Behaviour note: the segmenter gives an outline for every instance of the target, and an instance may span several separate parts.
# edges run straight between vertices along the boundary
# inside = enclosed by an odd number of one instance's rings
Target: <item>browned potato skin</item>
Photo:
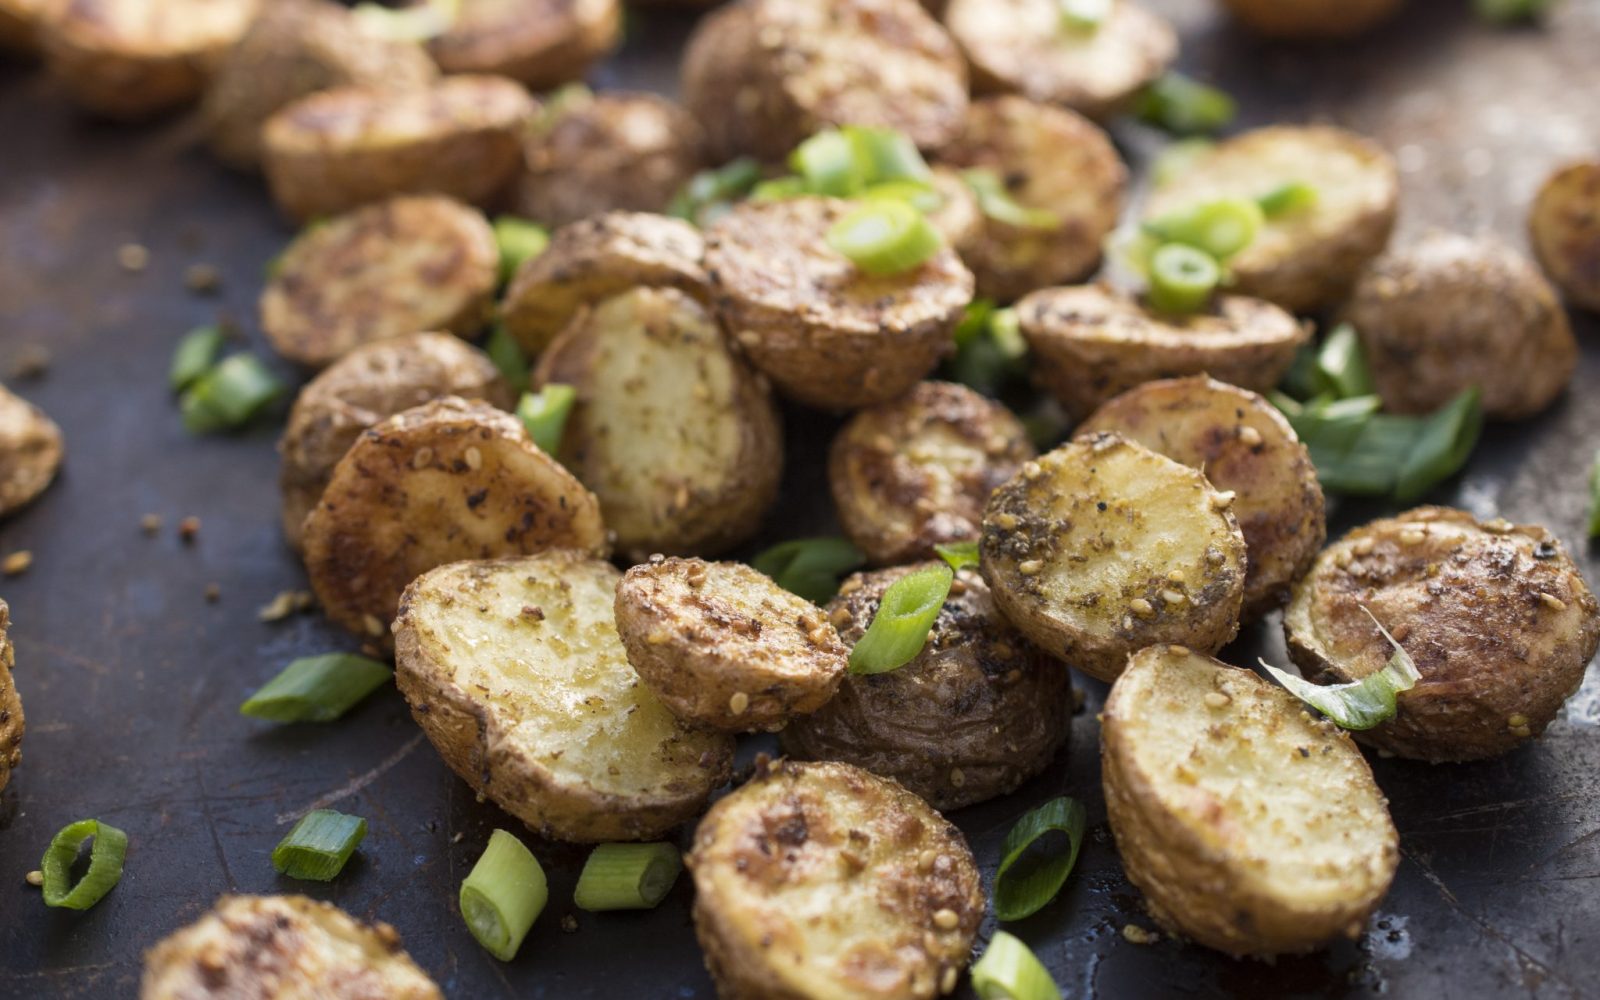
[[[0,50],[8,50],[21,53],[36,53],[40,43],[39,35],[43,22],[55,0],[0,0]]]
[[[1000,404],[956,383],[921,382],[902,398],[859,411],[841,429],[830,447],[828,470],[830,488],[844,533],[876,565],[892,565],[935,556],[935,545],[978,538],[984,507],[991,493],[1037,455],[1021,422]]]
[[[919,655],[905,666],[881,675],[847,675],[837,694],[817,712],[790,722],[780,735],[784,752],[802,759],[842,761],[893,779],[944,812],[1010,793],[1049,765],[1068,738],[1072,710],[1071,687],[1067,667],[1042,653],[1001,616],[982,577],[971,569],[960,571]],[[846,580],[826,609],[845,643],[853,647],[866,631],[887,588],[904,575],[936,564],[927,563],[856,574]]]
[[[398,91],[369,86],[347,86],[312,94],[286,105],[270,117],[262,128],[262,163],[274,200],[286,214],[300,222],[337,213],[399,194],[433,192],[482,206],[493,200],[513,177],[521,160],[521,139],[537,105],[515,81],[495,76],[455,76],[442,79],[429,87]]]
[[[1153,380],[1206,373],[1224,382],[1263,393],[1278,383],[1311,333],[1287,312],[1265,301],[1239,296],[1220,296],[1208,311],[1185,317],[1172,317],[1154,311],[1104,284],[1039,290],[1018,303],[1017,314],[1035,364],[1034,378],[1071,414],[1080,417],[1123,391]]]
[[[59,427],[40,409],[0,385],[0,518],[13,513],[35,500],[52,482],[62,462],[64,442]]]
[[[972,297],[974,280],[952,249],[942,249],[915,270],[892,276],[868,275],[826,244],[826,232],[854,206],[831,198],[803,197],[789,200],[742,202],[707,232],[705,263],[720,320],[753,364],[772,379],[783,393],[811,407],[844,411],[891,400],[910,390],[950,348],[952,331]]]
[[[1572,164],[1554,172],[1542,185],[1531,208],[1529,220],[1530,240],[1540,265],[1572,305],[1600,312],[1600,160]]]
[[[1470,385],[1480,386],[1485,416],[1509,420],[1529,417],[1547,408],[1563,392],[1577,368],[1579,349],[1568,319],[1553,288],[1527,259],[1500,242],[1433,232],[1409,248],[1384,255],[1364,274],[1344,312],[1361,336],[1379,394],[1389,411],[1417,414],[1432,412]]]
[[[1402,0],[1219,0],[1235,17],[1257,33],[1274,38],[1304,40],[1341,39],[1361,34],[1389,18],[1401,5]]]
[[[25,731],[25,720],[20,694],[15,685],[13,673],[15,668],[14,647],[8,635],[10,624],[9,605],[0,598],[0,791],[5,788],[22,757],[20,747]]]
[[[618,0],[462,0],[458,14],[450,29],[428,43],[429,52],[446,73],[488,73],[511,77],[538,91],[583,78],[590,68],[618,44],[621,34],[621,6]]]
[[[482,400],[507,411],[515,404],[515,396],[487,355],[451,335],[429,332],[377,341],[359,347],[319,374],[301,390],[292,407],[278,450],[282,459],[280,478],[283,529],[290,546],[299,551],[304,518],[319,500],[335,466],[362,432],[392,415],[446,395]]]
[[[1115,226],[1122,207],[1127,172],[1104,131],[1073,111],[1010,95],[973,102],[958,137],[938,155],[940,164],[962,170],[980,168],[994,171],[1006,182],[1010,194],[1021,206],[1052,211],[1061,222],[1058,228],[1045,230],[1019,227],[984,217],[977,237],[956,247],[976,276],[978,295],[1009,303],[1036,289],[1084,279],[1099,265],[1104,241]]]
[[[1577,691],[1600,642],[1600,605],[1557,539],[1543,527],[1498,521],[1481,523],[1465,512],[1441,507],[1424,507],[1356,529],[1328,548],[1296,586],[1283,623],[1290,654],[1307,678],[1324,684],[1356,681],[1385,666],[1393,650],[1361,608],[1366,607],[1411,654],[1422,679],[1399,697],[1396,718],[1356,735],[1359,740],[1399,756],[1436,762],[1475,760],[1500,755],[1543,733],[1567,698]]]
[[[708,563],[700,559],[658,558],[631,568],[617,587],[616,623],[631,664],[658,698],[680,718],[692,724],[731,733],[778,729],[793,717],[815,712],[832,697],[847,670],[849,650],[821,612],[808,601],[784,590],[764,574],[742,563]]]
[[[1199,470],[1219,489],[1237,494],[1233,510],[1245,540],[1248,554],[1242,620],[1248,622],[1287,603],[1291,584],[1308,570],[1326,538],[1325,499],[1308,452],[1282,414],[1258,394],[1202,376],[1145,383],[1106,402],[1075,430],[1079,434],[1110,431]]]
[[[823,5],[807,0],[743,0],[703,17],[685,49],[680,86],[686,107],[706,128],[711,158],[718,163],[743,154],[774,162],[824,126],[850,124],[895,128],[924,149],[937,149],[954,137],[967,104],[966,63],[945,31],[913,0],[837,0]]]

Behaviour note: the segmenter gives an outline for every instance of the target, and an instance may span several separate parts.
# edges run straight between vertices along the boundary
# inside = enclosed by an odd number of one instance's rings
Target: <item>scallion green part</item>
[[[1400,465],[1396,478],[1394,497],[1399,503],[1411,503],[1421,498],[1434,486],[1453,475],[1463,467],[1479,440],[1484,420],[1479,389],[1470,386],[1433,414],[1420,420],[1413,445]]]
[[[1024,374],[1022,361],[1027,352],[1027,343],[1020,330],[1020,322],[1014,309],[997,309],[991,300],[979,299],[970,304],[954,333],[956,351],[947,362],[947,373],[950,379],[987,394],[997,394],[1009,380]]]
[[[1075,33],[1092,33],[1098,31],[1110,15],[1112,6],[1112,0],[1057,0],[1060,11],[1062,25],[1067,31]]]
[[[1415,500],[1463,468],[1481,434],[1483,420],[1480,392],[1475,387],[1464,390],[1432,415],[1419,417],[1379,413],[1381,402],[1375,394],[1339,399],[1330,392],[1291,408],[1280,407],[1313,459],[1322,486],[1329,492],[1364,496],[1391,497],[1404,504]]]
[[[123,871],[128,841],[124,831],[95,819],[84,819],[68,825],[53,837],[41,861],[43,900],[48,907],[87,910],[105,896],[119,881]],[[89,865],[82,879],[73,885],[71,872],[84,841],[91,841]]]
[[[859,126],[846,126],[841,131],[850,142],[866,185],[900,182],[927,183],[932,177],[931,170],[915,144],[906,134],[890,128]]]
[[[1376,388],[1358,334],[1348,323],[1338,325],[1326,338],[1316,354],[1316,393],[1330,392],[1340,399],[1374,395]]]
[[[1144,230],[1164,243],[1179,243],[1202,250],[1219,262],[1224,262],[1250,245],[1259,233],[1265,216],[1255,200],[1229,197],[1212,200],[1145,222]]]
[[[943,246],[943,239],[922,213],[908,203],[896,200],[874,200],[862,204],[839,219],[828,231],[826,241],[831,248],[850,260],[862,271],[877,276],[897,275],[918,267],[934,256]]]
[[[1597,453],[1589,476],[1590,506],[1587,528],[1587,533],[1590,538],[1600,538],[1600,453]]]
[[[1357,731],[1370,729],[1394,717],[1400,693],[1410,690],[1421,678],[1411,657],[1367,609],[1363,608],[1394,651],[1384,667],[1358,681],[1336,685],[1319,685],[1260,660],[1267,672],[1292,694],[1343,728]]]
[[[997,222],[1017,228],[1037,230],[1053,230],[1061,227],[1062,221],[1056,213],[1043,209],[1027,207],[1015,200],[999,173],[989,168],[975,168],[962,171],[961,177],[974,194],[984,215]]]
[[[524,263],[541,255],[548,247],[550,240],[549,232],[541,226],[524,219],[508,216],[500,216],[493,222],[493,230],[499,254],[499,280],[502,285],[508,283]]]
[[[496,322],[484,344],[484,351],[514,392],[526,391],[529,379],[529,362],[521,347],[503,325]]]
[[[1180,135],[1211,134],[1232,122],[1237,110],[1236,102],[1223,91],[1176,72],[1168,72],[1142,91],[1135,103],[1134,112],[1141,120],[1169,132]]]
[[[956,572],[969,567],[978,567],[980,560],[978,542],[973,540],[934,545],[935,552]]]
[[[696,173],[668,206],[668,214],[703,227],[714,221],[717,216],[726,212],[731,203],[748,194],[761,180],[762,172],[760,164],[752,158],[742,157],[731,161],[721,167]]]
[[[550,455],[556,455],[559,451],[566,424],[577,398],[576,389],[570,385],[558,383],[548,383],[535,393],[525,393],[519,401],[516,412],[534,443],[543,451]]]
[[[993,900],[996,917],[1004,922],[1018,920],[1036,913],[1056,896],[1074,866],[1084,838],[1086,814],[1082,805],[1073,798],[1063,796],[1046,802],[1021,817],[1004,839],[993,888]],[[1029,849],[1051,834],[1065,835],[1065,846],[1054,837],[1034,850]]]
[[[1171,243],[1158,248],[1150,259],[1148,298],[1149,304],[1158,311],[1175,315],[1189,315],[1200,311],[1208,305],[1222,278],[1221,269],[1216,260],[1202,250],[1178,243]]]
[[[185,428],[194,433],[205,433],[242,427],[285,392],[286,386],[256,355],[241,352],[226,358],[206,371],[189,385],[180,398],[180,406]]]
[[[865,557],[861,551],[845,539],[836,537],[819,537],[782,542],[760,553],[750,562],[754,568],[770,577],[784,589],[816,604],[823,604],[836,594],[841,576],[865,564]]]
[[[239,710],[243,715],[280,723],[332,721],[342,716],[351,708],[391,679],[393,674],[386,665],[370,658],[353,654],[334,653],[296,659],[242,704]]]
[[[865,200],[888,198],[907,202],[926,215],[939,211],[944,206],[944,196],[928,183],[906,180],[879,182],[870,186],[861,193],[860,197]]]
[[[169,382],[174,391],[182,391],[202,377],[214,364],[226,340],[226,332],[218,323],[193,329],[182,338],[174,352],[169,370]]]
[[[1297,181],[1286,183],[1259,197],[1256,201],[1267,218],[1275,218],[1308,210],[1317,203],[1319,196],[1317,189],[1306,183]]]
[[[905,574],[887,588],[867,629],[851,651],[849,669],[851,673],[865,675],[884,673],[900,668],[917,657],[926,643],[932,627],[947,598],[953,578],[951,567],[942,564]]]
[[[980,1000],[1061,1000],[1061,993],[1049,972],[1026,944],[1007,932],[997,931],[982,956],[969,970],[973,986]]]
[[[1165,186],[1189,170],[1199,157],[1211,150],[1216,145],[1212,140],[1204,138],[1189,138],[1170,142],[1157,156],[1151,166],[1151,182],[1157,187]]]
[[[856,145],[842,131],[829,129],[817,133],[806,139],[789,156],[789,167],[806,182],[807,189],[810,193],[840,197],[851,197],[860,191],[868,181],[867,165],[857,154]]]
[[[340,873],[354,851],[367,834],[367,824],[364,818],[326,809],[318,809],[304,815],[272,851],[272,863],[277,871],[291,878],[314,881],[331,881]]]
[[[574,902],[581,910],[594,911],[654,908],[667,895],[682,869],[681,855],[676,847],[668,843],[622,844],[603,844],[595,848],[586,861],[575,889]]]
[[[547,902],[548,888],[545,875],[536,858],[515,835],[497,828],[492,834],[487,848],[461,886],[459,904],[463,917],[475,939],[496,958],[506,962],[514,958],[529,930]]]
[[[1556,0],[1474,0],[1474,7],[1479,16],[1496,23],[1510,23],[1534,19],[1542,15],[1555,5]]]
[[[761,181],[752,188],[749,194],[750,199],[756,201],[784,200],[808,193],[805,179],[798,176],[788,175]]]

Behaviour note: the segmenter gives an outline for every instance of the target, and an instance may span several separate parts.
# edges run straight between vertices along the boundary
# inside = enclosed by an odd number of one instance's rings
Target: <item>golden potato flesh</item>
[[[830,198],[806,197],[741,203],[707,232],[705,264],[720,320],[747,357],[786,394],[812,407],[836,410],[856,408],[899,398],[934,368],[952,344],[951,335],[973,293],[973,278],[952,250],[943,248],[920,266],[899,275],[869,275],[827,244],[826,233],[853,208],[850,203]]]
[[[1100,680],[1114,680],[1132,652],[1154,643],[1178,642],[1211,653],[1233,638],[1238,628],[1246,565],[1245,543],[1232,511],[1233,495],[1217,491],[1200,472],[1110,433],[1081,437],[1023,466],[1019,474],[995,492],[985,512],[980,547],[981,569],[1001,612],[1040,647]]]
[[[1401,0],[1221,0],[1222,5],[1253,31],[1274,38],[1308,40],[1347,38],[1362,33],[1389,18],[1401,5]]]
[[[1111,827],[1129,880],[1144,893],[1149,910],[1165,928],[1228,954],[1265,956],[1312,950],[1339,936],[1356,938],[1393,880],[1399,857],[1397,833],[1367,763],[1348,736],[1330,722],[1312,718],[1297,699],[1254,674],[1176,646],[1160,645],[1138,651],[1113,686],[1102,713],[1102,780]]]
[[[8,635],[10,626],[9,605],[0,598],[0,790],[4,789],[21,760],[20,746],[25,730],[25,719],[20,695],[15,685],[13,673],[15,668],[14,646]]]
[[[591,67],[617,45],[621,38],[622,12],[619,0],[461,0],[447,31],[427,42],[429,50],[444,72],[498,74],[518,80],[532,89],[543,90],[583,78]]]
[[[717,803],[701,822],[686,860],[695,880],[694,925],[720,996],[734,1000],[920,1000],[953,990],[982,920],[985,902],[975,862],[960,832],[917,797],[895,783],[845,764],[778,762],[763,766],[752,780]]]
[[[1201,471],[1216,488],[1236,494],[1233,510],[1245,540],[1248,555],[1242,617],[1249,621],[1287,603],[1291,584],[1309,568],[1326,538],[1325,501],[1310,455],[1282,414],[1258,394],[1202,376],[1146,383],[1111,400],[1099,408],[1077,429],[1077,433],[1112,432]]]
[[[1067,739],[1073,706],[1067,667],[1040,652],[1000,614],[981,575],[969,569],[959,573],[919,655],[906,665],[883,674],[847,676],[836,694],[819,711],[790,721],[780,735],[785,753],[804,759],[841,761],[893,779],[941,810],[955,809],[1009,793],[1048,766]],[[826,610],[848,646],[858,642],[875,615],[886,589],[903,576],[931,563],[873,571],[848,578]]]
[[[828,468],[829,484],[844,533],[875,564],[891,565],[933,556],[936,544],[977,539],[984,507],[994,489],[1012,477],[1036,453],[1021,422],[1000,404],[956,383],[921,382],[899,399],[859,411],[841,429],[831,445]]]
[[[1530,238],[1536,257],[1546,273],[1573,305],[1600,312],[1600,160],[1570,165],[1555,172],[1542,185],[1531,209],[1529,221]]]
[[[418,722],[449,766],[477,791],[545,837],[580,842],[659,839],[698,813],[711,792],[728,779],[733,747],[732,737],[686,727],[644,686],[628,662],[613,618],[613,600],[620,574],[612,565],[581,552],[556,550],[529,558],[457,563],[425,573],[407,589],[396,629],[396,681]]]
[[[1375,384],[1387,410],[1402,413],[1431,413],[1470,385],[1481,389],[1484,414],[1492,418],[1523,419],[1544,410],[1563,392],[1577,368],[1580,348],[1554,289],[1527,259],[1501,242],[1434,232],[1407,249],[1384,255],[1363,276],[1343,314],[1359,331]]]
[[[171,934],[146,953],[139,1000],[197,1000],[208,997],[256,1000],[442,1000],[444,995],[403,949],[398,935],[388,923],[363,924],[333,905],[301,896],[222,896],[214,908],[197,921]]]
[[[546,351],[534,374],[534,384],[560,383],[573,386],[578,394],[561,439],[558,457],[597,497],[618,549],[630,559],[641,560],[653,553],[716,553],[752,536],[776,496],[783,469],[783,442],[779,415],[766,384],[730,348],[709,312],[698,302],[676,289],[638,288],[605,300],[581,315]]]
[[[1325,684],[1359,680],[1384,667],[1394,651],[1367,613],[1388,629],[1413,658],[1422,679],[1398,697],[1396,717],[1357,737],[1394,755],[1437,762],[1480,759],[1501,754],[1542,733],[1568,697],[1576,693],[1600,642],[1600,605],[1555,536],[1542,527],[1478,521],[1463,511],[1428,506],[1358,528],[1328,548],[1296,586],[1283,622],[1290,654],[1307,678]]]
[[[59,427],[40,409],[0,385],[0,517],[13,513],[36,499],[52,482],[62,462],[64,442]]]

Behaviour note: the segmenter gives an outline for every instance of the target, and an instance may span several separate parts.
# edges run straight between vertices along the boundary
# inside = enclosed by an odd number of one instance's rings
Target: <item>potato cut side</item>
[[[620,42],[623,10],[617,0],[462,0],[447,30],[427,43],[430,52],[443,70],[453,74],[470,73],[498,74],[512,78],[537,91],[582,79],[590,67]]]
[[[0,385],[0,518],[27,505],[40,495],[52,482],[62,462],[64,446],[61,430],[43,411]]]
[[[8,784],[11,774],[21,762],[20,746],[25,730],[25,720],[21,699],[14,680],[15,658],[14,647],[8,633],[11,624],[8,604],[0,598],[0,791]]]
[[[658,839],[700,811],[711,791],[727,781],[733,745],[730,737],[687,728],[652,694],[629,665],[612,613],[619,572],[610,564],[581,552],[557,550],[522,559],[457,563],[425,573],[407,591],[396,630],[397,682],[419,723],[450,767],[482,794],[544,836],[579,842]]]
[[[1020,474],[996,491],[985,512],[980,547],[981,569],[1002,612],[1038,645],[1098,679],[1114,680],[1132,652],[1156,642],[1178,642],[1211,653],[1237,634],[1246,565],[1245,542],[1231,510],[1235,496],[1217,491],[1200,472],[1112,434],[1094,434],[1068,443],[1024,466]]]
[[[1531,243],[1541,266],[1570,302],[1585,309],[1600,311],[1600,160],[1570,165],[1552,174],[1541,187],[1532,206],[1529,221]]]

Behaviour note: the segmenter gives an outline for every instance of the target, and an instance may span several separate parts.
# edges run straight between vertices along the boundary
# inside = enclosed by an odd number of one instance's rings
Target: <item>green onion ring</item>
[[[665,843],[623,844],[598,845],[586,861],[574,891],[574,903],[580,909],[591,911],[655,908],[669,892],[682,869],[681,855],[674,845]]]
[[[970,974],[974,989],[981,1000],[1062,1000],[1059,988],[1045,967],[1025,944],[1007,932],[997,931],[980,959],[972,966]]]
[[[43,901],[49,907],[87,910],[105,896],[118,882],[122,874],[128,841],[126,832],[95,819],[84,819],[68,825],[53,837],[41,861]],[[92,839],[89,869],[75,886],[70,883],[71,871],[83,841]]]
[[[334,721],[393,677],[392,671],[383,663],[356,654],[336,653],[295,659],[239,707],[242,715],[281,723]]]
[[[1084,838],[1086,814],[1082,805],[1072,798],[1063,796],[1046,802],[1021,817],[1006,837],[1001,850],[1001,861],[994,880],[993,899],[996,917],[1003,921],[1019,920],[1037,912],[1056,896],[1074,866]],[[1070,841],[1067,851],[1044,858],[1025,872],[1012,872],[1013,867],[1036,840],[1051,832],[1063,832]]]
[[[1188,315],[1199,311],[1207,305],[1221,280],[1221,269],[1214,259],[1201,250],[1179,243],[1171,243],[1161,247],[1151,256],[1148,297],[1149,304],[1158,311],[1175,315]]]
[[[910,662],[920,654],[948,595],[954,574],[948,565],[938,564],[902,576],[886,589],[870,624],[850,653],[848,670],[853,674],[876,674],[892,671]]]
[[[965,568],[978,566],[980,561],[978,541],[974,540],[961,541],[934,545],[935,551],[956,573]]]
[[[826,241],[831,248],[850,260],[865,273],[880,276],[897,275],[918,267],[938,253],[943,246],[943,239],[920,211],[904,201],[879,199],[864,203],[838,220],[828,231]]]
[[[558,453],[567,422],[577,399],[576,389],[570,385],[559,383],[547,383],[536,393],[525,393],[519,401],[516,412],[534,443],[545,453],[553,456]]]
[[[548,887],[545,875],[536,858],[516,836],[504,830],[495,829],[483,854],[461,886],[458,903],[463,917],[475,939],[496,958],[506,962],[514,958],[529,930],[548,900]]]
[[[340,873],[351,855],[366,835],[367,824],[364,818],[326,809],[317,809],[304,815],[274,849],[271,856],[274,869],[291,878],[316,881],[331,881]]]

